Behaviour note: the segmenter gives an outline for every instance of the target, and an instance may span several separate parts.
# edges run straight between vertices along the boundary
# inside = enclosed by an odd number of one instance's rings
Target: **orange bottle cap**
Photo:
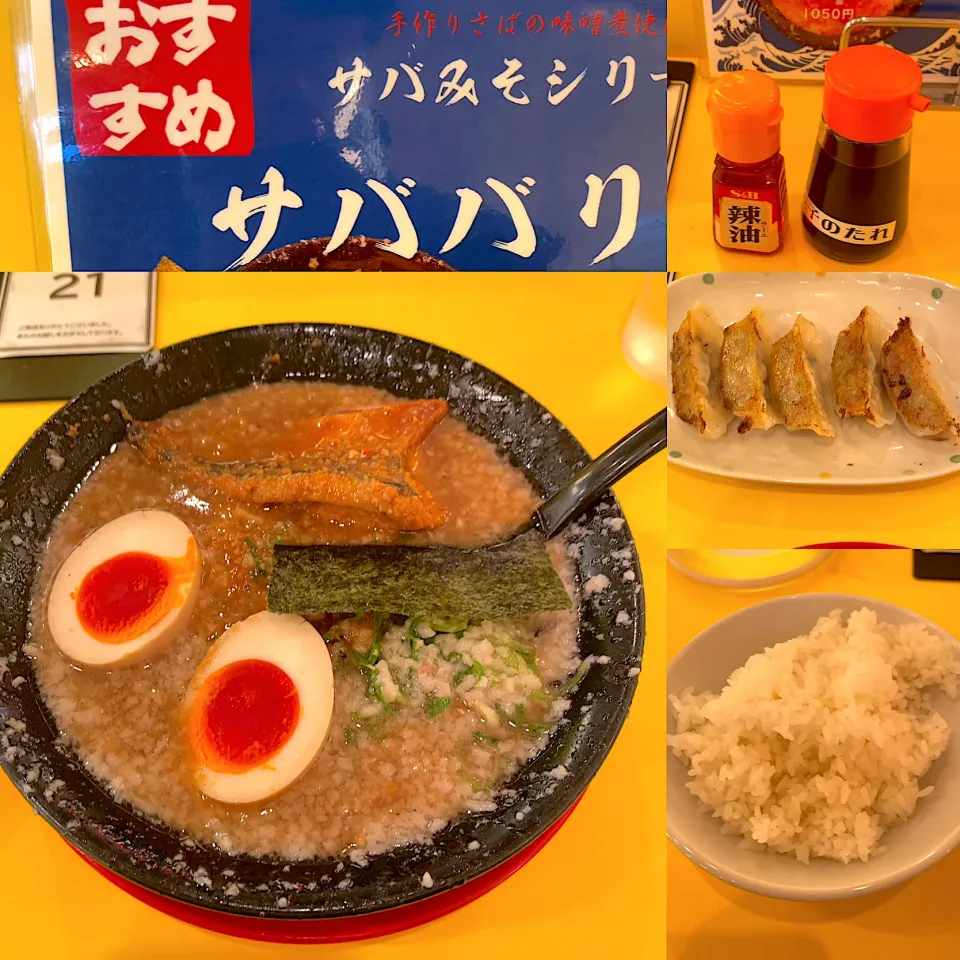
[[[725,74],[713,84],[708,96],[707,107],[711,116],[714,145],[717,153],[726,160],[736,163],[760,163],[780,150],[780,124],[783,116],[778,85],[770,76],[753,70],[742,70]]]
[[[828,62],[825,69],[823,118],[828,127],[842,137],[861,143],[882,143],[897,139],[910,131],[914,111],[923,112],[930,104],[930,100],[920,95],[922,72],[918,64],[905,53],[886,46],[858,45],[836,52]]]

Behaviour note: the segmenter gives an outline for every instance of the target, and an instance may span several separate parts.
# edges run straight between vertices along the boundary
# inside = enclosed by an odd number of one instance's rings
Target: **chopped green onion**
[[[351,651],[354,657],[358,663],[363,665],[372,666],[381,659],[382,649],[382,641],[385,631],[386,618],[378,613],[374,614],[375,622],[374,633],[371,639],[371,646],[365,654],[361,654],[355,651]],[[355,620],[362,619],[358,616]]]
[[[542,690],[532,690],[527,695],[528,699],[543,706],[545,708],[549,708],[554,703],[554,697]]]
[[[476,792],[482,792],[492,789],[496,784],[503,772],[503,766],[502,757],[497,753],[497,771],[491,780],[482,780],[475,777],[471,770],[471,765],[466,753],[471,744],[469,740],[460,740],[455,748],[454,753],[460,765],[460,771],[471,787]]]
[[[395,713],[397,708],[395,704],[387,701],[383,693],[381,684],[379,671],[373,666],[361,666],[361,673],[367,681],[367,686],[365,690],[365,694],[366,698],[379,704],[386,713]]]
[[[452,703],[452,699],[448,697],[429,699],[425,705],[426,710],[429,716],[433,719],[437,717],[445,711]]]
[[[558,690],[558,696],[562,697],[566,697],[576,691],[589,670],[593,661],[587,657],[580,665],[576,672],[565,681]]]
[[[354,723],[354,729],[364,731],[373,739],[378,742],[383,741],[386,737],[386,732],[384,728],[385,721],[385,717],[382,713],[368,717],[351,711],[350,716]],[[348,733],[347,740],[348,743],[356,743],[356,736],[354,730],[350,728],[346,728],[352,733],[354,733],[354,738],[352,741]]]
[[[484,734],[480,731],[476,731],[473,736],[474,741],[479,744],[490,745],[500,744],[501,740]]]
[[[485,672],[483,665],[476,661],[470,667],[459,671],[454,676],[454,685],[458,686],[470,675],[476,676],[478,680],[484,677]]]
[[[378,675],[375,664],[381,659],[382,651],[382,639],[385,632],[386,619],[379,614],[375,614],[375,628],[370,647],[366,653],[359,653],[349,643],[343,642],[342,647],[345,651],[348,663],[359,670],[362,675],[368,682],[366,694],[367,698],[380,702],[389,710],[391,706],[384,700],[380,691]],[[335,635],[333,629],[327,636]],[[351,619],[358,620],[359,616]]]
[[[411,657],[414,661],[419,661],[419,654],[417,644],[418,639],[422,642],[417,630],[420,620],[418,617],[410,617],[406,622],[406,639],[409,645]]]
[[[261,554],[258,547],[254,541],[250,539],[245,539],[245,545],[247,550],[254,562],[254,566],[253,579],[259,579],[267,576],[269,571],[265,565]]]
[[[522,650],[517,649],[515,651],[524,662],[528,669],[532,672],[539,675],[539,669],[535,653],[532,649]]]
[[[511,637],[500,643],[500,644],[516,654],[523,662],[531,672],[540,675],[539,667],[537,662],[535,650],[532,647],[516,638]]]
[[[435,617],[427,621],[427,625],[437,633],[458,633],[462,635],[469,625],[469,620],[463,618],[443,617]]]
[[[507,723],[521,730],[530,737],[539,737],[541,733],[553,729],[554,723],[535,721],[527,716],[523,703],[517,705],[513,714],[509,713],[501,707],[497,707],[498,712]]]

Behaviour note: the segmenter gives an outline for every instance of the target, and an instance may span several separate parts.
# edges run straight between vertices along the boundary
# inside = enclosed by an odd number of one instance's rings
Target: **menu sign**
[[[57,274],[30,272],[5,274],[0,282],[0,358],[108,353],[144,353],[152,348],[154,334],[154,277],[150,274],[123,273]]]
[[[37,83],[36,113],[57,116],[55,143],[44,144],[48,224],[56,269],[152,270],[163,257],[191,270],[238,268],[295,241],[318,240],[318,265],[355,237],[377,238],[381,249],[412,262],[420,250],[462,270],[661,270],[665,262],[665,150],[661,131],[666,93],[665,0],[567,7],[552,0],[524,9],[450,1],[430,9],[366,0],[311,5],[297,0],[189,0],[57,0],[32,4],[31,35],[38,76],[48,71],[56,83]]]

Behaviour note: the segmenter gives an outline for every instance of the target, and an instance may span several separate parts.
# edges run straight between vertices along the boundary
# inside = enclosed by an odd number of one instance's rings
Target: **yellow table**
[[[17,100],[16,74],[11,44],[11,28],[9,12],[9,0],[0,0],[0,207],[4,212],[4,226],[0,233],[0,270],[7,271],[14,270],[27,271],[36,269],[26,163]]]
[[[954,164],[945,158],[956,156],[960,147],[960,125],[956,110],[931,110],[915,119],[912,151],[909,229],[898,249],[877,264],[857,265],[842,264],[816,252],[803,236],[800,209],[816,141],[822,103],[822,84],[781,82],[780,89],[785,116],[782,126],[782,151],[787,167],[789,218],[785,244],[777,254],[765,255],[733,252],[721,249],[713,240],[711,180],[715,155],[705,101],[710,81],[697,75],[691,93],[668,193],[668,269],[684,274],[725,271],[790,271],[873,270],[912,272],[941,279],[958,265],[954,244],[945,242],[945,212],[952,211],[953,221],[960,213],[960,193]]]
[[[663,406],[664,391],[645,382],[625,363],[619,339],[640,285],[638,277],[431,275],[232,275],[174,274],[159,277],[158,342],[162,344],[229,327],[271,321],[352,319],[430,340],[468,355],[511,379],[553,411],[595,455]],[[487,958],[503,951],[525,957],[615,955],[663,957],[663,852],[664,788],[662,759],[663,619],[665,458],[660,454],[617,488],[638,546],[650,601],[648,650],[635,707],[621,738],[569,823],[529,866],[482,900],[430,926],[372,944],[326,948],[323,957],[360,959],[388,950],[396,960],[442,956]],[[5,956],[34,951],[41,935],[42,955],[56,958],[185,957],[256,957],[319,954],[321,948],[283,948],[235,941],[192,928],[157,913],[118,890],[87,867],[31,809],[4,777],[0,777],[0,876],[6,877],[0,914]],[[0,404],[0,469],[57,404]]]
[[[885,487],[824,487],[762,484],[711,476],[671,464],[668,483],[668,546],[675,548],[785,548],[832,542],[867,542],[928,549],[954,546],[960,542],[960,474],[923,482]]]
[[[669,844],[668,861],[668,960],[888,960],[909,956],[933,960],[952,960],[960,955],[960,915],[956,908],[956,892],[960,887],[960,853],[953,854],[906,885],[861,899],[827,904],[801,904],[775,900],[740,891],[705,873]],[[846,551],[833,554],[823,565],[799,579],[775,589],[754,593],[727,591],[692,581],[670,567],[667,579],[668,617],[668,656],[672,656],[703,629],[735,611],[770,598],[801,592],[844,592],[877,597],[914,610],[960,635],[959,584],[913,581],[910,551]]]

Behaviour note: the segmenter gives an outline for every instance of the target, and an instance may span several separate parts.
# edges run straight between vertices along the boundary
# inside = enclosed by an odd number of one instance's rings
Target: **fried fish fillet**
[[[755,307],[745,318],[726,327],[723,332],[720,362],[720,394],[724,405],[735,418],[739,419],[738,432],[742,434],[753,428],[767,430],[778,422],[767,399],[767,383],[770,348],[770,337],[761,311]]]
[[[910,318],[904,317],[899,320],[898,327],[883,345],[881,353],[882,378],[889,396],[908,430],[918,437],[935,436],[948,433],[960,439],[960,425],[950,408],[944,390],[934,377],[931,366],[923,347],[913,330]]]
[[[731,418],[721,402],[716,387],[720,351],[721,333],[712,310],[698,302],[688,313],[673,337],[671,356],[671,374],[673,391],[674,411],[678,418],[696,428],[701,435],[708,439],[714,439],[724,434]]]
[[[447,401],[440,399],[410,400],[383,406],[327,415],[297,422],[292,428],[278,436],[275,442],[277,453],[283,455],[310,454],[320,448],[338,448],[362,451],[371,447],[379,453],[392,453],[404,456],[415,456],[428,436],[447,416],[449,409]]]
[[[831,379],[834,395],[836,412],[840,418],[862,418],[874,426],[881,427],[893,422],[895,416],[887,400],[882,382],[878,357],[882,341],[882,329],[877,314],[866,305],[855,320],[839,334],[831,361]]]
[[[414,477],[419,448],[431,430],[447,415],[448,406],[442,399],[398,403],[320,418],[297,426],[290,434],[277,437],[274,456],[259,460],[218,461],[202,458],[181,449],[182,438],[163,424],[135,422],[128,429],[127,441],[149,462],[177,477],[188,489],[203,496],[225,496],[244,503],[316,503],[354,507],[385,515],[407,530],[435,529],[444,523],[448,515]]]
[[[787,334],[774,343],[771,353],[770,386],[773,405],[788,431],[809,430],[823,437],[835,437],[835,429],[824,404],[816,369],[820,364],[820,342],[813,324],[799,314],[797,320]]]

